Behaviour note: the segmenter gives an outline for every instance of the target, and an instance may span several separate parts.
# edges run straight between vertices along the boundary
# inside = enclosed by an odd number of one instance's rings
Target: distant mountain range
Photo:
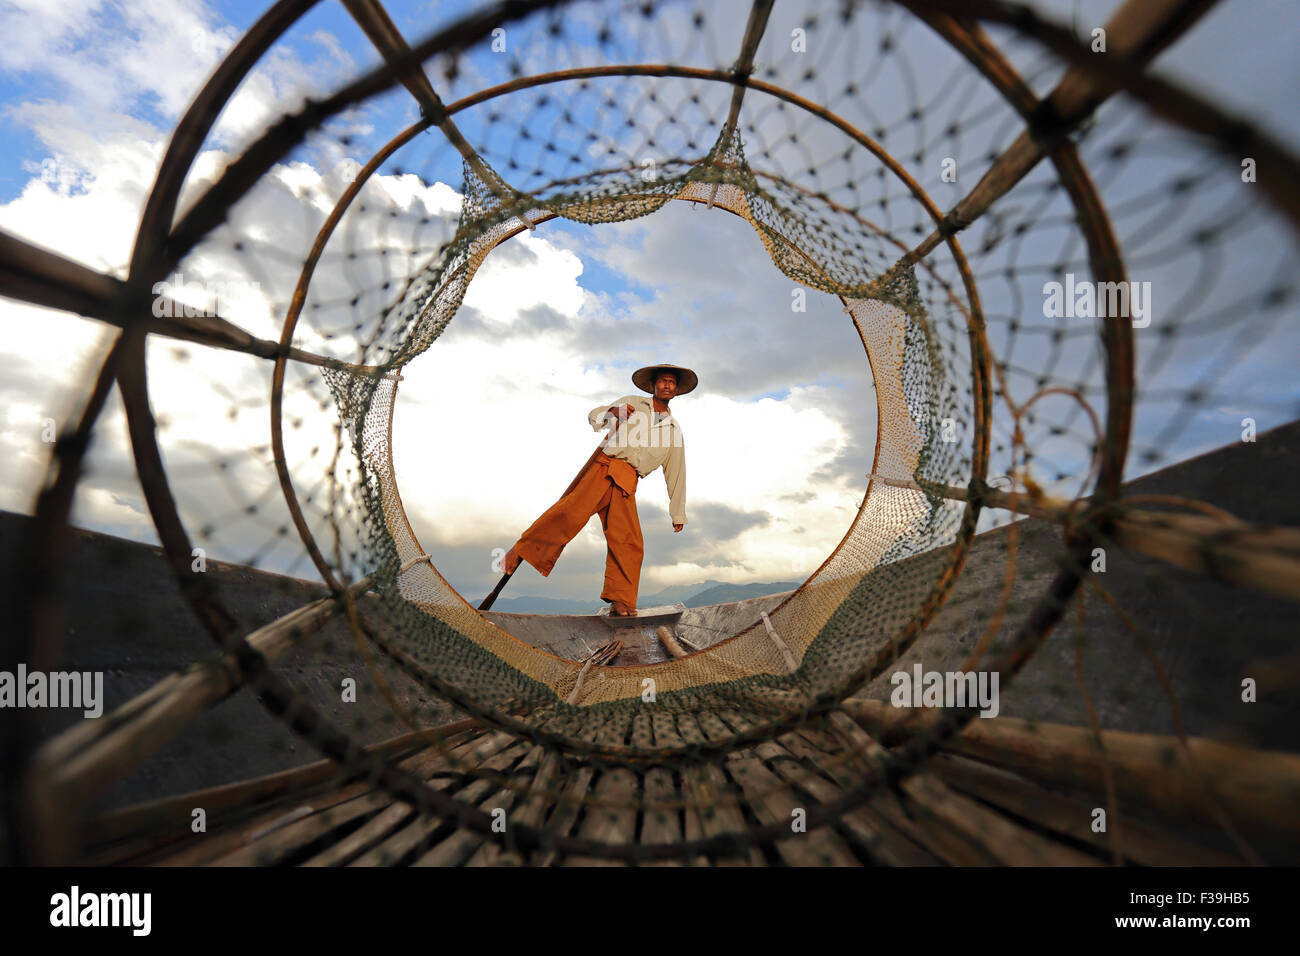
[[[682,602],[689,607],[699,607],[732,602],[770,595],[795,589],[800,585],[800,581],[785,581],[783,582],[763,582],[740,585],[720,583],[694,594]]]
[[[651,607],[681,602],[688,607],[700,607],[754,598],[791,590],[799,586],[799,581],[761,582],[740,585],[711,580],[693,584],[671,586],[650,594],[638,595],[638,607]],[[510,613],[555,614],[596,614],[604,604],[601,600],[561,599],[533,596],[521,596],[512,598],[501,597],[493,605],[492,610]]]

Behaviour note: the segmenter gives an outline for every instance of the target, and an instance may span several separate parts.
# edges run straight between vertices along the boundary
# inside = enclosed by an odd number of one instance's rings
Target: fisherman
[[[593,513],[600,516],[607,543],[606,569],[601,599],[611,605],[611,615],[635,617],[643,544],[635,497],[637,481],[662,466],[669,497],[669,512],[674,532],[681,532],[686,522],[684,437],[668,406],[672,398],[694,391],[699,379],[691,369],[665,364],[640,368],[632,376],[633,384],[651,396],[625,395],[609,406],[597,406],[587,417],[594,430],[609,428],[610,432],[561,498],[528,528],[506,554],[504,564],[505,577],[481,607],[486,608],[522,560],[526,561],[544,576],[548,576],[565,545],[580,532]]]

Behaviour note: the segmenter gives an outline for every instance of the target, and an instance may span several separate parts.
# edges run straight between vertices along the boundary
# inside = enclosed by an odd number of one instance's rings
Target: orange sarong
[[[607,602],[620,601],[635,608],[644,549],[635,496],[638,474],[629,462],[598,452],[579,476],[574,486],[524,532],[514,546],[518,555],[544,576],[548,576],[563,549],[582,529],[593,514],[599,515],[607,542],[607,556],[604,586],[600,597]]]

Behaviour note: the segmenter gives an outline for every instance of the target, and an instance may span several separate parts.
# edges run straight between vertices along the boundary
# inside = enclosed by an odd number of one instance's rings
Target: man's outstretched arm
[[[663,466],[664,475],[669,497],[669,512],[675,531],[680,531],[686,522],[685,506],[686,482],[684,443],[674,443]]]

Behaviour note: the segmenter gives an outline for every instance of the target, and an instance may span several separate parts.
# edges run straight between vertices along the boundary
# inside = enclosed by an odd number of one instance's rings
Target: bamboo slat
[[[301,865],[305,867],[326,867],[344,864],[376,843],[382,840],[411,819],[416,812],[408,803],[396,802],[388,806],[360,827],[331,844]]]
[[[489,814],[504,810],[507,835],[512,824],[510,813],[519,802],[526,789],[526,780],[531,780],[537,769],[543,752],[541,747],[525,745],[526,751],[522,759],[509,771],[510,785],[498,785],[478,806]],[[474,830],[460,828],[419,858],[413,866],[455,866],[464,864],[474,856],[499,845],[496,840]]]
[[[916,843],[891,826],[868,807],[857,807],[837,820],[836,829],[845,840],[870,862],[893,866],[936,865],[942,862],[925,851]],[[785,746],[785,738],[780,741],[768,741],[758,746],[757,752],[767,768],[789,784],[795,792],[803,795],[812,802],[827,803],[841,796],[844,791],[818,770],[810,769]]]
[[[413,854],[418,857],[457,831],[457,820],[428,814],[420,814],[346,865],[356,867],[395,865]],[[457,800],[464,804],[475,805],[488,796],[498,787],[498,783],[489,777],[474,779],[467,783],[464,774],[431,779],[430,786],[453,791]],[[503,774],[528,753],[528,745],[521,741],[513,740],[496,754],[486,759],[477,768],[466,768],[466,774],[487,772]],[[481,840],[482,834],[474,834]]]
[[[939,754],[931,759],[930,766],[939,777],[953,789],[999,807],[1004,811],[1029,820],[1072,839],[1088,842],[1109,855],[1111,845],[1109,835],[1092,831],[1092,806],[1042,787],[1014,774],[947,754]],[[1122,821],[1109,818],[1108,825],[1120,827],[1121,839],[1120,852],[1125,859],[1147,866],[1239,866],[1242,861],[1234,856],[1188,841],[1177,835],[1124,816],[1120,807]]]
[[[766,773],[774,775],[791,787],[792,797],[796,790],[802,795],[800,806],[807,808],[811,802],[828,801],[841,795],[843,791],[832,783],[819,766],[824,754],[807,761],[814,769],[810,769],[784,745],[793,740],[804,755],[809,756],[812,748],[794,733],[787,733],[777,740],[765,741],[748,750],[736,752],[738,761],[758,760]],[[840,837],[855,845],[871,860],[880,859],[878,849],[884,838],[885,824],[868,809],[859,808],[840,818],[837,830]],[[893,847],[892,857],[897,860],[907,859],[927,865],[939,862],[903,837],[895,837],[892,830],[890,836]],[[717,712],[733,731],[740,732],[752,727],[752,722],[740,712],[721,709]],[[855,857],[840,863],[859,862]],[[728,770],[733,772],[733,763],[728,761]],[[818,832],[827,831],[824,826]]]
[[[408,815],[411,811],[409,805],[396,801],[384,791],[370,789],[367,784],[366,792],[356,798],[293,822],[269,834],[262,830],[245,831],[239,848],[212,861],[212,865],[234,866],[271,865],[286,862],[294,855],[317,842],[331,843],[330,834],[360,818],[372,815],[396,805],[402,806]],[[424,780],[452,763],[447,755],[430,748],[403,764],[404,769]],[[466,758],[470,760],[481,745],[480,741],[471,741],[465,746]],[[431,781],[430,786],[439,786]]]
[[[689,786],[684,775],[668,767],[654,767],[647,772],[645,786],[656,802],[665,803],[670,800],[684,803],[680,812],[663,810],[664,820],[651,831],[651,835],[660,836],[680,832],[684,840],[697,840],[703,838],[704,830],[698,808],[690,800]],[[650,714],[656,745],[675,749],[684,746],[685,742],[677,729],[675,717],[671,712],[656,710]],[[683,862],[692,866],[707,866],[711,863],[705,854],[696,854]],[[643,830],[643,842],[654,842]],[[680,774],[682,782],[679,786],[676,779]]]
[[[944,859],[932,851],[928,840],[905,813],[892,792],[883,792],[871,797],[840,820],[848,833],[858,835],[869,852],[878,852],[882,861],[895,865],[941,865]],[[800,782],[815,796],[824,801],[840,796],[855,783],[855,776],[840,759],[843,753],[828,753],[810,741],[813,733],[802,731],[785,735],[780,742],[805,765],[815,766],[821,776],[806,775]],[[831,780],[832,791],[818,784],[821,778]]]
[[[603,768],[596,778],[593,792],[596,803],[606,803],[612,806],[588,806],[578,832],[583,838],[606,844],[627,845],[635,842],[638,811],[636,804],[641,799],[641,786],[639,778],[633,770],[625,767]],[[604,724],[597,738],[598,742],[609,745],[621,745],[631,722],[630,717],[621,720]],[[623,862],[574,855],[567,857],[564,862],[565,866],[628,865]]]
[[[737,790],[727,779],[721,768],[715,765],[693,763],[682,768],[683,789],[687,791],[687,798],[696,801],[699,807],[699,817],[705,836],[743,835],[747,827],[738,805]],[[701,719],[689,712],[677,715],[677,731],[685,742],[703,742],[709,738],[701,726]],[[765,858],[757,847],[749,846],[737,855],[720,855],[711,861],[718,866],[765,865]],[[703,723],[709,722],[709,714],[703,716]]]
[[[582,813],[582,803],[597,769],[592,764],[583,762],[574,767],[570,765],[561,769],[568,776],[569,781],[546,824],[548,830],[556,836],[568,836]],[[549,866],[555,864],[560,856],[555,850],[545,850],[537,855],[536,866]],[[578,735],[587,742],[595,742],[600,731],[593,721]]]
[[[219,814],[239,811],[247,807],[283,799],[334,780],[341,786],[356,774],[327,758],[307,765],[246,780],[124,808],[94,818],[86,824],[87,845],[101,847],[115,841],[146,834],[155,839],[176,831],[189,832],[192,809],[199,807],[205,810],[209,824],[227,822]],[[366,753],[383,756],[391,760],[402,759],[428,747],[427,732],[418,730],[364,748]],[[471,718],[436,729],[443,739],[436,746],[450,751],[480,734],[477,720]]]
[[[785,782],[765,767],[757,756],[727,761],[726,771],[745,794],[754,813],[763,824],[783,824],[791,828],[791,837],[775,842],[775,849],[786,864],[801,866],[835,866],[860,865],[858,859],[831,828],[822,826],[799,833],[794,831],[795,815],[798,810],[807,811],[806,803],[797,798]]]
[[[207,834],[193,836],[177,850],[170,851],[156,860],[157,864],[183,866],[204,865],[248,845],[255,834],[290,808],[281,800],[251,818],[225,824],[218,820],[215,828]],[[294,802],[296,806],[310,806],[319,812],[374,793],[371,782],[363,780],[343,786],[296,798]],[[414,773],[426,773],[440,765],[440,761],[445,759],[434,750],[427,749],[400,761],[399,766]]]
[[[324,810],[318,810],[309,804],[305,808],[310,814],[292,820],[283,825],[255,830],[247,836],[249,843],[212,861],[209,865],[220,866],[270,866],[285,863],[290,856],[318,841],[328,839],[330,834],[358,819],[365,818],[393,804],[393,799],[387,794],[371,790],[353,799]]]
[[[909,774],[899,785],[906,804],[952,863],[962,865],[1086,866],[1098,864],[1096,859],[1020,826],[1006,817],[954,792],[928,771]],[[885,750],[842,710],[831,713],[831,726],[865,754],[879,757]]]
[[[509,818],[508,825],[521,825],[537,828],[551,801],[543,791],[554,786],[556,770],[559,764],[559,757],[554,751],[547,751],[539,745],[534,745],[520,765],[521,769],[532,770],[532,775],[525,792],[521,781],[516,781],[516,792],[512,794],[509,809],[518,808]],[[524,861],[521,853],[494,840],[485,840],[465,864],[471,866],[523,865]]]

